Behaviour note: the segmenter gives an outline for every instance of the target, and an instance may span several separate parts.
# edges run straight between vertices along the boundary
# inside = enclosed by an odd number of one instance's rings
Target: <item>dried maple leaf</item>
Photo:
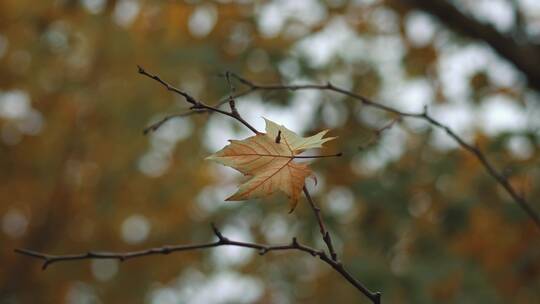
[[[328,129],[310,137],[301,137],[284,127],[276,124],[266,119],[266,133],[261,133],[243,140],[229,140],[230,144],[207,158],[236,169],[250,178],[240,186],[238,191],[225,200],[236,201],[267,196],[279,190],[283,191],[290,199],[292,212],[296,206],[305,182],[305,178],[313,173],[305,163],[297,163],[293,161],[295,157],[306,149],[321,148],[324,143],[336,137],[322,138],[328,131]]]

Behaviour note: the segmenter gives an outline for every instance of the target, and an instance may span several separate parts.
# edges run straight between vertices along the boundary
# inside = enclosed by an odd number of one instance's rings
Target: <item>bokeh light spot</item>
[[[20,211],[16,209],[11,209],[5,213],[2,219],[2,229],[5,234],[11,238],[18,238],[24,235],[27,229],[28,224],[28,220],[26,216]]]
[[[136,214],[130,216],[124,220],[121,227],[121,231],[122,239],[127,243],[131,244],[135,244],[143,242],[148,236],[150,232],[151,226],[147,218],[141,215]]]

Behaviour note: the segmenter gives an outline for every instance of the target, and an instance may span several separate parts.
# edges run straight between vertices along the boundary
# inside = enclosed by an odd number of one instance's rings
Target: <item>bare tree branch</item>
[[[155,132],[156,131],[164,124],[170,120],[176,118],[191,116],[195,114],[198,114],[211,113],[211,111],[206,109],[201,109],[203,110],[190,110],[185,112],[172,114],[168,115],[156,122],[151,124],[143,130],[143,134],[146,135],[151,132]]]
[[[34,251],[26,249],[15,249],[16,253],[44,261],[41,268],[45,270],[51,265],[55,263],[83,260],[102,259],[114,259],[123,262],[131,259],[157,255],[166,255],[177,252],[198,250],[224,246],[233,246],[253,249],[258,251],[261,256],[274,251],[299,251],[307,253],[314,257],[318,257],[330,266],[345,278],[350,283],[358,289],[375,304],[380,304],[380,293],[369,291],[362,283],[357,280],[345,269],[341,263],[333,259],[329,258],[325,252],[302,244],[298,241],[296,237],[292,239],[291,243],[282,245],[268,245],[249,242],[245,242],[232,240],[224,236],[216,226],[212,223],[212,229],[217,239],[216,241],[207,243],[190,245],[171,245],[130,252],[98,252],[90,251],[85,253],[61,255],[53,255]]]
[[[342,94],[360,102],[366,106],[372,107],[403,118],[407,118],[420,119],[443,131],[454,140],[466,151],[474,155],[491,177],[502,186],[511,197],[526,213],[534,222],[536,226],[540,229],[540,217],[536,211],[532,208],[526,198],[517,191],[503,174],[498,171],[479,148],[468,143],[456,133],[451,128],[437,120],[429,114],[426,106],[423,112],[413,113],[415,112],[404,112],[392,107],[381,104],[359,94],[337,87],[330,83],[323,85],[312,84],[298,85],[286,85],[282,84],[272,85],[260,85],[246,79],[236,74],[230,74],[249,88],[245,93],[246,94],[256,91],[289,90],[291,91],[302,90],[311,90],[332,91]],[[221,101],[216,107],[223,104]]]
[[[193,110],[206,110],[216,112],[228,116],[237,120],[249,129],[255,133],[260,133],[239,115],[238,116],[238,112],[228,112],[220,109],[203,103],[197,100],[193,97],[187,93],[171,85],[167,82],[161,79],[159,76],[151,74],[145,71],[142,67],[138,66],[138,71],[139,73],[156,81],[163,85],[167,90],[172,91],[184,97],[186,101],[192,105],[190,109]]]
[[[78,260],[97,259],[116,259],[122,262],[130,259],[154,255],[165,255],[176,252],[212,248],[222,246],[232,246],[249,248],[259,250],[259,254],[263,255],[271,251],[290,250],[298,250],[306,252],[314,256],[319,256],[324,255],[324,252],[315,249],[301,244],[294,237],[291,244],[275,246],[265,245],[254,243],[237,241],[231,240],[223,236],[216,226],[212,223],[212,229],[218,240],[214,242],[191,245],[179,245],[165,246],[137,251],[127,252],[98,252],[92,251],[78,254],[58,255],[52,255],[33,251],[26,249],[14,249],[17,253],[43,260],[42,270],[55,263]]]
[[[328,249],[332,260],[336,261],[338,260],[337,255],[333,246],[331,237],[325,226],[321,213],[321,209],[315,204],[306,186],[304,186],[303,191],[311,207],[318,222],[321,234],[325,243],[326,243]]]
[[[528,80],[530,87],[540,91],[540,45],[525,41],[517,41],[510,35],[506,35],[498,31],[491,25],[478,21],[472,17],[468,16],[459,10],[452,4],[444,0],[405,0],[412,6],[431,14],[452,29],[466,36],[486,42],[489,45],[500,55],[515,65],[517,69],[524,73]]]

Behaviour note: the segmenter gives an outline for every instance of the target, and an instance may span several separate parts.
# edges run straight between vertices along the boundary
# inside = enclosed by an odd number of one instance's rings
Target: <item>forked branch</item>
[[[52,264],[71,261],[101,259],[111,259],[123,262],[131,259],[157,255],[166,255],[178,252],[199,250],[213,248],[223,246],[231,246],[247,248],[257,250],[261,256],[273,251],[299,251],[307,253],[314,257],[318,257],[327,264],[334,269],[349,282],[363,293],[374,303],[380,304],[380,293],[374,293],[368,290],[362,283],[357,280],[344,268],[342,264],[328,257],[325,252],[302,244],[294,237],[289,244],[277,245],[270,245],[232,240],[224,236],[220,230],[212,223],[212,229],[214,234],[218,239],[213,242],[190,245],[169,245],[137,251],[125,252],[101,252],[91,251],[84,253],[61,255],[53,255],[34,251],[26,249],[15,249],[16,253],[38,259],[43,261],[41,269],[45,270]]]
[[[540,229],[540,217],[528,201],[510,182],[488,159],[486,155],[477,147],[467,142],[448,126],[437,120],[428,113],[427,107],[421,112],[405,112],[392,107],[381,104],[361,95],[336,86],[330,83],[320,85],[320,84],[289,85],[283,84],[274,84],[266,85],[256,83],[242,77],[235,73],[227,72],[227,77],[233,77],[248,88],[243,91],[239,92],[219,101],[214,107],[218,108],[227,103],[233,98],[238,98],[249,94],[256,91],[274,91],[285,90],[289,91],[306,90],[332,91],[349,97],[361,103],[365,106],[371,107],[394,115],[399,117],[382,128],[376,131],[376,135],[390,128],[397,122],[404,118],[408,118],[424,120],[432,126],[443,131],[467,152],[472,154],[481,164],[489,175],[497,182],[524,211],[533,221],[538,229]]]
[[[84,253],[64,255],[52,255],[38,252],[26,249],[14,249],[17,253],[39,259],[43,261],[42,268],[44,270],[51,265],[55,263],[79,260],[98,259],[115,259],[123,262],[135,258],[154,255],[167,255],[175,252],[196,250],[224,246],[232,246],[248,248],[258,250],[261,256],[271,251],[296,250],[302,251],[310,254],[313,256],[323,256],[325,253],[299,243],[295,237],[290,244],[284,245],[274,246],[248,242],[244,242],[231,240],[223,235],[216,226],[212,223],[212,229],[218,240],[208,243],[188,245],[169,245],[137,251],[127,252],[100,252],[92,251]]]
[[[340,261],[332,243],[331,235],[325,227],[320,208],[316,206],[305,186],[303,191],[319,224],[321,236],[327,247],[329,255],[323,250],[319,250],[300,244],[295,237],[290,244],[275,246],[246,242],[234,241],[227,238],[212,224],[213,230],[218,239],[214,242],[195,245],[184,245],[166,246],[138,251],[121,253],[111,252],[91,252],[67,255],[52,255],[25,249],[14,249],[17,253],[42,260],[43,262],[42,268],[46,269],[51,264],[64,261],[95,259],[116,259],[122,261],[134,258],[152,255],[169,254],[175,252],[204,249],[222,246],[234,246],[254,249],[259,251],[259,254],[263,255],[271,251],[296,250],[308,253],[314,257],[318,257],[346,279],[351,284],[369,299],[373,304],[381,304],[381,294],[377,292],[372,292],[348,272]],[[233,74],[228,72],[225,74],[232,93],[225,99],[219,102],[217,106],[211,106],[196,99],[187,93],[171,85],[156,75],[150,74],[138,65],[139,73],[158,82],[168,90],[183,96],[191,106],[192,113],[209,112],[216,112],[230,117],[238,121],[256,134],[260,133],[250,124],[242,118],[235,105],[235,99],[256,89],[253,87],[241,93],[237,94],[230,78]],[[190,115],[189,113],[180,113],[182,114],[168,116],[146,129],[144,133],[156,130],[168,120],[175,117]],[[219,109],[219,105],[229,103],[230,111]],[[341,152],[334,155],[324,155],[318,157],[326,157],[341,156]],[[300,158],[313,158],[313,156],[305,156]]]
[[[434,127],[443,131],[457,143],[462,148],[473,155],[482,165],[487,172],[510,196],[526,213],[534,222],[536,226],[540,229],[540,217],[523,195],[519,193],[505,176],[497,170],[493,164],[489,161],[484,153],[477,147],[467,142],[448,126],[437,120],[428,113],[427,107],[421,112],[405,112],[392,107],[381,104],[361,95],[336,86],[330,83],[322,85],[315,84],[295,85],[286,85],[282,84],[270,85],[261,85],[248,80],[236,74],[232,73],[230,75],[246,86],[246,90],[240,93],[236,94],[236,98],[243,96],[256,91],[266,91],[287,90],[291,91],[302,90],[309,90],[332,91],[349,97],[354,100],[361,102],[364,106],[368,106],[397,116],[401,118],[408,118],[424,120]],[[216,106],[217,108],[224,103],[222,99]]]

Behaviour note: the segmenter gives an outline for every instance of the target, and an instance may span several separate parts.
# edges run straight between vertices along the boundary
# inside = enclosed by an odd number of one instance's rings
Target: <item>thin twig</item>
[[[172,114],[166,116],[160,120],[150,125],[143,130],[143,134],[146,135],[151,132],[155,132],[156,131],[164,124],[170,120],[174,118],[178,118],[190,116],[196,114],[211,113],[211,111],[202,109],[204,110],[191,110],[184,112],[180,113]]]
[[[298,250],[309,253],[313,256],[319,256],[325,253],[315,249],[299,243],[295,237],[290,244],[284,245],[274,246],[248,242],[244,242],[231,240],[223,236],[216,226],[212,224],[213,231],[218,240],[213,242],[193,245],[170,245],[137,251],[125,252],[98,252],[92,251],[78,254],[58,255],[52,255],[38,252],[26,249],[15,249],[16,253],[39,259],[43,261],[42,268],[44,271],[49,266],[55,263],[79,260],[98,259],[115,259],[121,262],[135,258],[154,255],[165,255],[176,252],[211,248],[221,246],[232,246],[249,248],[258,250],[261,256],[271,251],[294,250]]]
[[[339,153],[327,155],[322,155],[304,156],[293,156],[292,158],[306,159],[319,158],[337,157],[340,157],[344,154],[340,152]]]
[[[327,247],[329,251],[331,257],[333,261],[338,261],[337,253],[335,251],[330,234],[327,230],[325,226],[324,221],[321,214],[321,210],[314,202],[306,186],[304,186],[303,191],[313,211],[319,225],[320,232]]]
[[[257,130],[241,117],[233,113],[222,110],[216,107],[211,106],[197,100],[193,97],[187,93],[171,85],[167,82],[163,80],[158,76],[149,73],[140,66],[138,66],[138,71],[139,73],[156,81],[163,85],[167,90],[172,91],[184,97],[187,103],[192,104],[191,109],[194,110],[199,110],[203,109],[216,112],[233,118],[237,120],[252,131],[256,133],[260,133]]]
[[[240,115],[238,111],[237,110],[235,103],[235,98],[233,97],[234,93],[235,95],[236,89],[232,82],[230,78],[230,72],[226,71],[228,72],[225,73],[227,82],[230,88],[230,92],[229,96],[228,101],[230,108],[231,113],[236,116],[240,117]]]
[[[310,206],[313,210],[319,224],[321,231],[321,235],[329,250],[330,257],[322,250],[317,250],[301,244],[294,237],[290,245],[271,246],[245,242],[233,241],[223,236],[221,232],[213,224],[212,226],[214,233],[218,238],[216,242],[194,245],[186,245],[166,246],[139,251],[122,253],[104,252],[89,252],[80,254],[64,255],[54,255],[46,254],[25,249],[14,249],[17,253],[43,260],[43,269],[53,263],[64,261],[91,259],[117,259],[121,261],[137,257],[161,254],[169,254],[173,252],[211,248],[225,245],[249,248],[258,250],[261,255],[271,251],[288,250],[297,250],[309,253],[313,256],[317,256],[323,261],[329,265],[375,304],[380,304],[381,296],[380,292],[372,292],[350,274],[341,263],[338,258],[333,246],[330,234],[326,229],[321,214],[321,210],[314,203],[305,185],[303,189]],[[237,120],[256,134],[260,134],[255,128],[241,117],[235,107],[234,100],[235,98],[246,94],[254,90],[251,88],[239,94],[234,94],[235,90],[231,83],[231,93],[227,100],[231,108],[230,112],[225,111],[218,108],[221,102],[216,106],[210,106],[197,100],[187,93],[182,91],[163,80],[159,76],[148,73],[140,65],[137,72],[156,81],[163,85],[167,90],[172,91],[184,97],[186,101],[192,105],[191,109],[196,111],[205,110],[219,113],[230,117]],[[227,78],[230,84],[229,77],[235,74],[227,73]],[[158,125],[154,130],[160,127]],[[340,154],[330,156],[339,156]]]
[[[330,253],[330,258],[324,253],[318,256],[324,261],[330,264],[335,270],[339,272],[352,284],[374,303],[380,303],[381,294],[377,292],[372,292],[368,289],[345,270],[344,266],[339,262],[337,254],[333,246],[331,236],[325,227],[320,208],[316,206],[309,193],[308,189],[304,185],[303,191],[319,223],[321,235]],[[194,102],[202,108],[208,109],[226,115],[239,121],[256,134],[261,134],[255,128],[241,117],[235,107],[235,98],[242,96],[258,89],[256,86],[235,74],[227,71],[225,75],[231,90],[228,99],[221,101],[215,106],[208,106],[198,101]],[[235,94],[236,89],[230,80],[230,76],[247,85],[249,89],[240,94]],[[144,75],[148,76],[164,85],[167,89],[171,90],[171,86],[157,76],[149,74],[139,67],[139,72]],[[228,102],[232,111],[228,112],[218,109],[219,106]],[[186,93],[183,93],[182,96],[190,96]],[[333,87],[329,82],[328,87]],[[285,87],[280,85],[281,88]]]
[[[540,230],[540,217],[527,200],[515,189],[504,175],[499,172],[478,147],[476,147],[468,143],[447,126],[429,115],[426,107],[423,112],[404,112],[389,106],[383,105],[361,95],[338,87],[330,83],[323,85],[312,84],[298,85],[285,85],[281,84],[271,85],[261,85],[250,81],[236,74],[232,73],[230,75],[249,88],[243,93],[247,94],[256,91],[287,90],[295,91],[298,90],[310,90],[333,91],[349,97],[362,103],[363,105],[371,107],[405,118],[411,118],[424,120],[433,126],[444,131],[465,150],[475,156],[492,178],[501,185],[512,198],[526,213],[534,222]],[[221,105],[218,102],[217,106]]]
[[[264,255],[273,251],[282,251],[293,250],[304,252],[319,258],[333,268],[349,282],[367,296],[374,304],[380,304],[380,293],[370,291],[357,280],[344,268],[342,264],[329,258],[324,251],[320,250],[301,244],[296,237],[292,238],[291,243],[282,245],[270,245],[232,240],[224,236],[216,226],[212,223],[212,230],[217,239],[216,241],[207,243],[191,245],[171,245],[130,252],[99,252],[91,251],[84,253],[61,255],[53,255],[34,251],[26,249],[14,249],[16,253],[37,259],[42,260],[42,269],[45,270],[51,265],[56,263],[81,260],[104,259],[114,259],[123,262],[131,259],[156,255],[166,255],[177,252],[198,250],[224,246],[233,246],[253,249],[258,251],[259,255]]]
[[[398,118],[394,119],[385,125],[380,128],[373,130],[373,136],[366,142],[359,146],[359,150],[363,150],[377,143],[381,137],[384,132],[389,130],[397,123],[401,121],[402,117],[400,115]]]

